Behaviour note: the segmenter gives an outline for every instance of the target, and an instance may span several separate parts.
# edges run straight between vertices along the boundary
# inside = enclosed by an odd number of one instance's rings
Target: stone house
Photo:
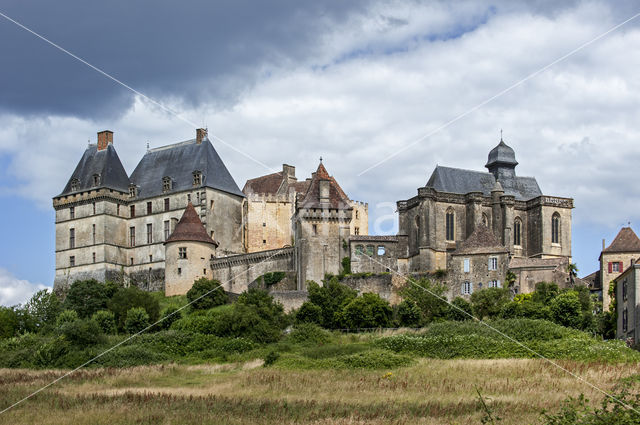
[[[640,265],[637,259],[632,261],[628,267],[616,276],[612,281],[616,283],[617,317],[617,321],[616,338],[629,340],[632,345],[639,341],[640,333]]]

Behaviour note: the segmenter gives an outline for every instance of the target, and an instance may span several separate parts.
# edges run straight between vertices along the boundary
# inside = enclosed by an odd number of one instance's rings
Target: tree
[[[405,327],[419,327],[421,319],[421,311],[417,305],[413,301],[409,300],[403,300],[397,307],[396,313],[398,321],[400,326]]]
[[[92,319],[101,329],[102,333],[107,334],[116,334],[116,324],[114,315],[111,311],[105,310],[101,310],[93,314]]]
[[[404,299],[414,302],[421,312],[421,325],[440,319],[442,320],[446,318],[448,309],[448,305],[444,299],[446,299],[444,295],[446,289],[444,285],[437,283],[433,283],[427,279],[422,279],[417,282],[410,281],[400,290],[401,295]]]
[[[346,326],[351,329],[360,328],[370,328],[387,327],[390,325],[393,315],[393,311],[388,302],[382,299],[379,295],[372,293],[365,293],[354,299],[343,308],[343,319]]]
[[[351,261],[350,257],[345,257],[341,260],[342,270],[341,274],[343,275],[347,275],[351,274]]]
[[[309,301],[305,301],[298,310],[295,315],[295,318],[298,323],[312,323],[320,325],[322,321],[322,310],[320,307]]]
[[[517,276],[510,270],[508,270],[506,275],[505,282],[506,287],[510,288],[514,285],[517,278]]]
[[[62,304],[56,294],[46,288],[35,293],[25,305],[25,309],[31,316],[37,328],[41,328],[45,325],[54,325],[58,315],[62,310]]]
[[[146,310],[142,307],[133,307],[127,311],[126,316],[125,325],[125,329],[128,333],[133,334],[137,333],[143,330],[149,326],[149,316]]]
[[[215,313],[213,329],[212,334],[223,337],[243,337],[248,338],[259,343],[271,343],[279,340],[282,334],[282,328],[275,323],[267,320],[258,314],[256,307],[251,305],[241,304],[236,302],[228,309],[224,309]]]
[[[137,307],[142,307],[148,315],[151,322],[155,322],[159,319],[160,310],[159,301],[150,294],[135,287],[121,288],[116,292],[108,303],[108,307],[114,314],[117,326],[119,330],[124,330],[127,312],[132,308]]]
[[[78,281],[73,282],[68,291],[63,305],[65,309],[71,309],[76,311],[80,318],[87,318],[97,311],[105,308],[107,304],[108,298],[103,284],[93,279],[88,280]]]
[[[191,304],[192,309],[197,310],[206,310],[218,306],[223,305],[228,302],[228,297],[219,281],[201,278],[194,282],[193,286],[186,294],[187,298]]]
[[[159,329],[169,329],[173,323],[182,318],[182,311],[178,309],[179,308],[174,306],[170,306],[163,310],[161,315],[162,319],[157,325]]]
[[[310,302],[321,308],[322,314],[321,325],[326,328],[337,328],[341,327],[340,316],[345,305],[357,296],[356,291],[344,285],[340,284],[336,277],[332,277],[331,279],[323,281],[325,285],[321,286],[312,281],[307,281],[308,290],[309,294],[308,298]]]
[[[471,296],[470,299],[472,305],[472,309],[475,316],[480,319],[498,317],[505,305],[510,302],[510,290],[507,288],[488,288],[474,292]]]
[[[551,301],[550,307],[553,321],[556,323],[566,327],[571,327],[578,328],[581,322],[581,304],[578,295],[575,291],[569,291],[560,294]]]
[[[237,299],[236,304],[251,307],[262,318],[273,324],[280,329],[284,329],[287,325],[287,319],[285,315],[283,306],[274,300],[272,296],[265,290],[255,288],[251,288],[243,293]]]
[[[551,283],[545,282],[540,282],[535,285],[535,290],[532,295],[532,301],[544,305],[548,305],[554,297],[555,298],[559,293],[559,289],[557,284],[552,282]]]
[[[572,287],[575,283],[575,279],[577,276],[578,271],[579,271],[576,264],[574,263],[569,263],[567,266],[567,273],[569,274],[570,280]]]
[[[447,319],[454,321],[464,321],[472,319],[472,305],[468,301],[461,297],[457,297],[453,299],[447,313]]]
[[[97,323],[92,320],[84,319],[77,319],[73,321],[64,323],[60,328],[60,333],[63,335],[65,339],[71,343],[81,347],[90,346],[102,341],[102,333],[100,328]]]
[[[74,310],[63,310],[58,316],[56,320],[56,326],[59,328],[63,326],[64,324],[68,323],[73,322],[79,318],[78,313]]]
[[[16,336],[18,332],[19,326],[19,319],[14,308],[12,307],[0,307],[0,339],[5,338],[10,338]]]

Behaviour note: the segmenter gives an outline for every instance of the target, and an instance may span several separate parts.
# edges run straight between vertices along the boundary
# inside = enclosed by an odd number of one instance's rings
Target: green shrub
[[[60,328],[60,333],[65,336],[63,337],[72,344],[82,347],[93,345],[103,341],[101,330],[97,323],[91,320],[85,319],[76,319],[76,321],[64,323]]]
[[[457,297],[452,300],[451,304],[448,309],[447,314],[447,319],[453,321],[464,321],[472,319],[472,305],[468,301],[461,297]]]
[[[273,350],[270,350],[266,355],[264,358],[264,362],[263,367],[267,367],[275,363],[280,356],[280,354]]]
[[[63,310],[58,316],[56,320],[56,326],[59,328],[63,326],[64,324],[69,323],[76,321],[79,317],[78,318],[78,313],[74,310]]]
[[[19,327],[19,319],[17,314],[14,308],[8,307],[4,307],[0,306],[0,339],[15,337],[18,333]]]
[[[470,299],[474,315],[479,319],[490,318],[497,318],[506,304],[510,302],[510,290],[507,288],[487,288],[475,292],[471,295]]]
[[[149,318],[148,320],[152,323],[157,321],[159,317],[160,309],[158,300],[148,292],[141,290],[134,286],[127,288],[119,288],[108,303],[109,308],[114,314],[117,326],[119,330],[125,330],[125,323],[128,311],[132,308],[136,307],[143,308],[146,312]]]
[[[322,310],[320,307],[309,301],[305,301],[297,311],[295,314],[295,320],[300,323],[307,323],[322,324]]]
[[[33,356],[33,364],[35,367],[46,368],[54,367],[59,359],[64,356],[69,352],[69,345],[64,337],[60,336],[50,341],[44,343],[38,347]]]
[[[80,318],[87,318],[97,311],[104,309],[107,305],[108,297],[105,291],[105,285],[93,279],[78,281],[73,282],[69,288],[63,305],[65,309],[70,309],[76,311]]]
[[[409,356],[395,354],[384,350],[369,350],[363,352],[336,358],[337,363],[342,363],[346,368],[355,369],[390,369],[412,365],[411,364],[415,361]]]
[[[156,325],[159,330],[165,330],[171,328],[172,324],[181,319],[182,317],[182,310],[176,307],[171,306],[163,310],[160,322]]]
[[[259,289],[252,288],[240,294],[236,302],[237,305],[242,305],[250,307],[262,318],[269,322],[279,329],[284,329],[288,323],[283,307],[280,303],[276,302],[272,296],[266,291]]]
[[[438,320],[442,320],[446,317],[448,309],[448,304],[443,300],[446,289],[444,285],[437,283],[433,283],[427,279],[423,279],[414,282],[413,280],[408,282],[401,291],[402,297],[406,300],[412,301],[420,309],[421,315],[420,325],[424,325]]]
[[[551,300],[550,308],[553,321],[564,326],[578,328],[582,322],[581,305],[578,295],[572,291],[568,291],[560,294]]]
[[[406,327],[416,327],[420,326],[421,318],[421,312],[417,305],[413,301],[409,300],[403,300],[396,308],[396,313],[397,319],[399,326]]]
[[[350,257],[343,257],[341,261],[342,268],[342,272],[340,272],[344,275],[348,275],[351,274],[351,261]]]
[[[309,301],[319,307],[322,313],[321,325],[326,328],[338,328],[342,326],[340,315],[335,313],[341,313],[345,305],[347,304],[357,296],[357,292],[344,285],[340,284],[337,278],[334,277],[325,281],[323,287],[312,281],[307,282],[309,295],[308,296]]]
[[[259,312],[259,308],[252,305],[246,305],[236,302],[231,309],[224,310],[215,316],[213,326],[213,334],[222,337],[245,337],[260,343],[269,343],[274,342],[280,339],[282,331],[282,327],[278,325],[277,321],[265,319]]]
[[[126,316],[125,325],[125,329],[128,333],[133,334],[140,332],[149,326],[149,316],[144,308],[140,307],[133,307],[127,311]]]
[[[286,273],[281,271],[278,271],[274,272],[270,272],[263,275],[263,279],[266,286],[269,287],[274,285],[278,283],[283,280],[286,275]]]
[[[393,311],[388,302],[382,299],[379,295],[371,293],[365,293],[354,299],[343,308],[343,319],[346,326],[351,329],[360,328],[369,328],[388,327],[391,323],[393,315]]]
[[[25,311],[30,315],[34,322],[35,327],[39,329],[46,325],[54,325],[58,315],[62,310],[62,304],[57,295],[48,289],[43,289],[35,293],[25,305]]]
[[[115,318],[114,314],[110,311],[106,310],[100,310],[93,314],[92,319],[101,329],[102,333],[107,334],[116,334],[116,325]]]
[[[292,332],[288,336],[288,340],[298,344],[315,344],[319,345],[328,343],[331,339],[330,333],[315,324],[309,323],[301,323],[296,325]]]
[[[191,289],[187,293],[187,298],[190,303],[192,309],[197,310],[205,310],[228,303],[228,297],[219,281],[215,280],[210,280],[206,278],[202,278],[195,281]]]

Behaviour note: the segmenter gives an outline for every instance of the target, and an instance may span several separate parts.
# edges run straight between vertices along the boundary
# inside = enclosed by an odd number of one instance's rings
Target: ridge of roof
[[[603,253],[611,253],[634,252],[640,252],[640,240],[633,230],[629,227],[623,227],[619,232],[610,245],[603,250]]]
[[[187,242],[200,242],[218,245],[208,234],[197,213],[192,203],[189,202],[180,220],[176,226],[173,232],[164,243],[176,242],[180,241]]]

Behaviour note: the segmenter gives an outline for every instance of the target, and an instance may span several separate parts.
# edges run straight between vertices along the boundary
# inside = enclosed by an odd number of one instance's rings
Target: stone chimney
[[[287,178],[290,182],[291,180],[295,181],[297,180],[295,174],[295,166],[291,166],[287,164],[283,164],[283,177]]]
[[[103,130],[105,131],[98,132],[97,135],[98,136],[97,143],[97,150],[100,151],[107,149],[107,148],[109,144],[113,144],[113,132],[109,130]]]
[[[203,140],[207,139],[208,138],[207,134],[207,129],[199,128],[200,129],[196,129],[196,142],[197,144],[201,144]]]
[[[329,203],[330,193],[330,181],[328,180],[320,180],[319,183],[319,199],[321,203]]]

